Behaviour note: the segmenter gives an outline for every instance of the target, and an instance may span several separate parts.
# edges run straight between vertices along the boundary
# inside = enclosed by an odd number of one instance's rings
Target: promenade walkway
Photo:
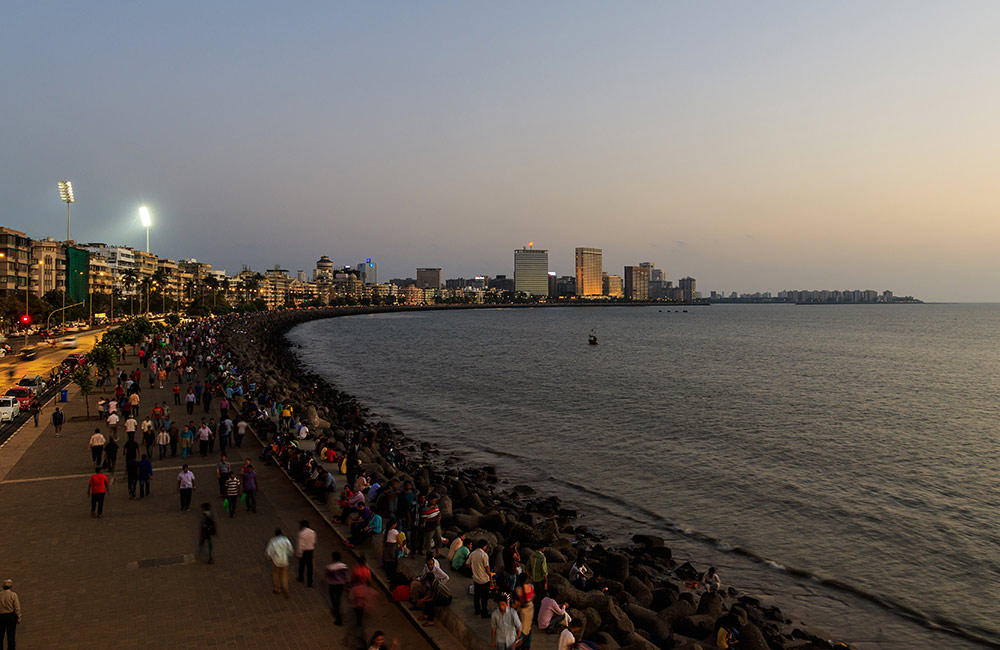
[[[308,502],[277,468],[256,463],[261,448],[248,436],[242,450],[229,449],[232,465],[239,467],[244,457],[251,457],[259,472],[260,489],[256,516],[241,510],[232,520],[223,511],[214,472],[215,457],[190,459],[197,481],[192,512],[180,513],[175,478],[182,462],[180,455],[157,461],[154,448],[152,495],[144,500],[129,501],[121,455],[102,519],[91,519],[86,489],[91,466],[87,443],[98,421],[68,421],[61,437],[56,439],[49,419],[54,403],[48,403],[37,430],[29,421],[0,451],[0,519],[3,523],[0,550],[0,578],[11,578],[22,602],[23,622],[17,631],[21,648],[344,648],[356,648],[357,630],[334,627],[321,574],[332,550],[349,553]],[[277,526],[293,539],[300,519],[309,520],[320,538],[316,553],[316,586],[310,589],[295,581],[293,562],[290,599],[271,594],[271,568],[262,551]],[[403,650],[438,647],[448,650],[464,647],[439,628],[433,646],[396,605],[381,598],[376,611],[366,620],[364,634],[383,629],[388,639],[398,638]],[[219,522],[215,565],[197,557],[198,503],[210,502]],[[187,422],[183,407],[173,406],[170,391],[142,389],[142,414],[148,413],[153,402],[167,401],[175,415]],[[84,415],[83,399],[72,386],[69,403],[61,404],[69,417]],[[123,367],[133,369],[139,362],[132,356]],[[91,396],[91,412],[95,411],[96,396]],[[194,416],[203,416],[200,405]]]

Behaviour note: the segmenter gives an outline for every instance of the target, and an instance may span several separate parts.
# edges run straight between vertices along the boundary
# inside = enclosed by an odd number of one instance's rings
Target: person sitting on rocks
[[[424,626],[433,626],[435,623],[435,612],[438,607],[444,607],[450,605],[453,600],[446,583],[437,578],[434,573],[427,573],[422,577],[422,582],[425,587],[425,593],[415,604],[423,609],[424,615],[420,617],[420,620],[425,620]]]
[[[340,523],[344,523],[351,512],[356,508],[356,503],[353,507],[351,503],[354,500],[355,492],[351,489],[349,485],[345,485],[337,501],[337,505],[341,508],[341,512],[337,519]]]
[[[467,561],[471,553],[470,547],[462,543],[450,556],[450,561],[452,569],[467,577],[472,577],[472,571],[470,566],[468,566]],[[456,539],[460,541],[464,539],[464,534]]]
[[[539,628],[550,634],[558,632],[563,628],[568,627],[570,622],[570,618],[567,612],[568,604],[564,602],[561,605],[557,602],[558,592],[554,587],[547,590],[547,594],[542,600],[539,607],[538,620]]]
[[[708,571],[703,578],[703,582],[707,591],[713,592],[721,590],[721,580],[714,567],[710,567]]]
[[[441,569],[438,562],[431,553],[428,553],[425,559],[425,563],[423,569],[414,579],[410,584],[411,596],[411,601],[416,602],[426,594],[426,585],[423,580],[426,575],[433,575],[435,579],[443,583],[447,583],[450,578],[446,572]]]
[[[572,565],[569,571],[568,577],[571,584],[582,591],[586,591],[588,582],[593,577],[593,573],[586,563],[586,551],[582,549],[578,552],[576,560]]]
[[[738,618],[731,613],[727,613],[718,618],[715,624],[716,636],[716,646],[722,650],[726,650],[730,648],[737,648],[738,644],[740,629],[740,623]]]

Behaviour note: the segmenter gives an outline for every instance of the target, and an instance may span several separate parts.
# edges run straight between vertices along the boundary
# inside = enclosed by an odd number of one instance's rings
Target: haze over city
[[[441,266],[446,278],[511,272],[511,250],[531,242],[550,251],[550,269],[572,275],[575,246],[602,247],[608,272],[650,259],[670,277],[695,276],[702,291],[885,288],[931,300],[1000,300],[993,275],[1000,236],[994,175],[999,165],[997,6],[984,2],[606,4],[571,2],[487,6],[299,3],[287,6],[260,3],[142,6],[117,1],[87,4],[37,2],[5,7],[0,53],[6,59],[0,195],[0,222],[38,237],[64,235],[65,211],[54,186],[58,178],[74,181],[73,239],[143,246],[137,206],[147,204],[153,213],[152,250],[167,257],[195,256],[233,273],[243,264],[307,269],[323,253],[341,265],[376,258],[382,278],[413,276],[415,266]]]

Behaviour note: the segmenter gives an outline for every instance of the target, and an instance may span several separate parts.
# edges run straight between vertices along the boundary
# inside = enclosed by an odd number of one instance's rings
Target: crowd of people
[[[438,494],[418,491],[412,480],[393,478],[381,481],[362,469],[362,448],[374,449],[403,476],[413,475],[416,468],[385,434],[388,426],[356,423],[339,442],[321,431],[313,432],[302,418],[302,406],[278,399],[251,376],[240,371],[215,336],[217,328],[232,327],[237,315],[193,323],[149,337],[138,346],[140,367],[110,376],[113,394],[99,404],[106,426],[96,430],[88,443],[96,470],[90,484],[93,517],[101,517],[108,483],[104,470],[114,472],[121,439],[130,498],[143,499],[150,494],[153,459],[207,457],[218,458],[213,474],[229,517],[235,517],[241,503],[247,513],[255,513],[259,478],[249,458],[238,468],[229,463],[227,449],[240,448],[251,426],[265,445],[259,459],[266,464],[279,464],[320,504],[336,500],[340,520],[350,526],[348,544],[365,553],[352,571],[337,554],[323,571],[335,624],[343,625],[342,603],[351,611],[359,628],[375,596],[365,555],[374,558],[396,598],[408,600],[428,627],[435,624],[439,610],[455,601],[448,584],[452,572],[472,578],[474,614],[490,621],[494,648],[530,648],[533,629],[559,635],[559,650],[595,647],[582,638],[580,622],[571,620],[557,590],[548,587],[545,549],[536,549],[523,558],[516,542],[490,552],[488,540],[444,539]],[[288,595],[287,573],[293,557],[298,557],[298,580],[312,587],[315,532],[303,521],[294,543],[277,529],[265,552],[273,567],[274,593]],[[218,524],[209,504],[201,505],[200,546],[208,548],[208,562],[214,562],[214,541]],[[197,478],[186,463],[175,479],[181,510],[189,511]],[[575,587],[587,589],[594,576],[581,552],[571,570],[570,578]],[[399,569],[399,560],[412,555],[423,556],[426,564],[417,576],[407,577]],[[162,401],[147,404],[143,398],[143,385],[171,389],[173,404]],[[201,418],[192,417],[200,407]]]

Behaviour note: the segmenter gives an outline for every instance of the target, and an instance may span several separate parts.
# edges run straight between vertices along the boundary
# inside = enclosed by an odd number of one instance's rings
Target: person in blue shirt
[[[146,495],[150,494],[150,483],[153,472],[152,463],[146,454],[143,454],[139,463],[139,487],[140,499],[144,498]]]

